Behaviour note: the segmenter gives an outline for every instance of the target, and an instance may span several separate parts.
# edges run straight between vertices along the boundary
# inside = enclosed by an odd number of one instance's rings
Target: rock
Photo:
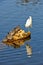
[[[3,43],[7,43],[12,45],[13,44],[20,45],[24,44],[24,43],[28,37],[30,40],[31,33],[30,32],[26,32],[23,30],[18,26],[15,28],[7,34],[7,35],[2,41]]]
[[[10,30],[9,34],[13,36],[14,35],[21,29],[20,26],[15,27],[11,32]]]

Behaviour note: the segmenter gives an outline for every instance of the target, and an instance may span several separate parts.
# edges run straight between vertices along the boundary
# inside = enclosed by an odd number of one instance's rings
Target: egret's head
[[[31,17],[30,15],[29,18]]]

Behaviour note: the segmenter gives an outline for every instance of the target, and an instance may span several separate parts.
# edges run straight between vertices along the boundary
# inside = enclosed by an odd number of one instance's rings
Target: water
[[[43,0],[0,0],[0,65],[43,65]],[[26,43],[19,48],[14,48],[11,46],[7,46],[9,45],[4,44],[1,42],[2,40],[10,30],[14,28],[15,26],[19,25],[23,28],[21,29],[27,30],[24,26],[25,22],[30,15],[31,15],[33,19],[33,23],[31,31],[31,40],[26,42],[24,42]],[[26,49],[26,44],[29,44],[32,48],[32,56],[30,57],[27,56]]]

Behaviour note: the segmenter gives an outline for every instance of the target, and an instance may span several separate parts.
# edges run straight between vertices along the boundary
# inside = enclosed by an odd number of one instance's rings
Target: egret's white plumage
[[[25,27],[27,28],[32,27],[32,17],[30,15],[26,22]]]

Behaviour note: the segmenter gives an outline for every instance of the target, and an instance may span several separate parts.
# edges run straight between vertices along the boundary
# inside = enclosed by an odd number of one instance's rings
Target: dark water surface
[[[6,36],[7,32],[8,32],[16,26],[19,25],[23,28],[21,29],[27,30],[24,26],[25,23],[28,17],[31,15],[33,19],[33,25],[31,31],[31,40],[26,42],[25,41],[25,45],[23,45],[19,48],[14,48],[10,46],[4,44],[0,42],[0,65],[43,65],[43,0],[0,0],[0,41]],[[30,45],[32,48],[32,56],[30,57],[27,56],[26,49],[26,44],[30,44]]]

